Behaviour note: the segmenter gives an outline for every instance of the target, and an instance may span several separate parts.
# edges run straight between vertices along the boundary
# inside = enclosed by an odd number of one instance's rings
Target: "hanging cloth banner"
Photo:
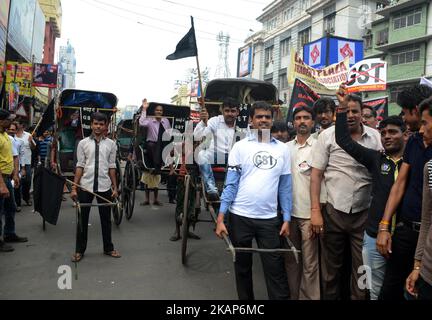
[[[294,85],[295,79],[299,79],[311,89],[318,94],[329,95],[335,95],[335,93],[341,84],[347,81],[349,69],[349,56],[340,62],[321,69],[315,69],[304,63],[298,52],[291,51],[291,61],[288,76],[288,83],[292,86]]]

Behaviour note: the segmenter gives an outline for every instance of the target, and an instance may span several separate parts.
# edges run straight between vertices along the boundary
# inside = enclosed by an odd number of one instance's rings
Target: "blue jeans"
[[[8,188],[10,196],[7,198],[0,198],[0,237],[2,233],[7,236],[10,235],[15,235],[15,220],[14,222],[16,208],[15,203],[14,194],[14,190],[11,183],[11,179],[2,177],[5,181],[6,187]],[[5,216],[5,220],[4,231],[2,226],[2,218],[3,214]]]
[[[211,164],[218,164],[223,165],[227,164],[228,154],[219,154],[215,152],[213,153],[209,152],[206,150],[201,150],[198,155],[198,161],[201,174],[203,179],[206,192],[211,193],[217,193],[218,191],[215,181],[212,169]],[[217,159],[225,161],[223,163],[219,163],[221,162]]]
[[[376,247],[376,238],[371,238],[365,231],[364,235],[364,239],[362,251],[363,263],[371,268],[371,285],[370,296],[371,300],[377,300],[381,290],[383,284],[386,268],[386,260],[378,251]]]

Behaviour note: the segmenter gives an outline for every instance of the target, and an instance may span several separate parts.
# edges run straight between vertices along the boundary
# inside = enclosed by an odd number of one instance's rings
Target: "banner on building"
[[[250,74],[251,73],[252,65],[252,51],[251,47],[247,47],[240,51],[239,49],[238,71],[238,77],[244,77]]]
[[[329,66],[322,69],[316,69],[305,64],[297,52],[291,52],[291,62],[288,75],[288,83],[292,86],[297,78],[308,86],[314,91],[319,94],[334,95],[336,91],[342,83],[346,82],[349,69],[349,59],[347,58],[343,61]]]
[[[43,12],[38,2],[37,1],[35,10],[32,43],[32,57],[35,59],[31,62],[41,63],[42,62],[44,46],[45,32],[45,17]]]
[[[25,60],[30,61],[32,60],[32,41],[36,4],[36,0],[19,1],[15,0],[11,1],[8,28],[8,42]]]
[[[36,63],[34,64],[34,68],[33,75],[34,73],[33,82],[33,86],[35,87],[39,87],[56,88],[57,86],[58,67],[57,65],[49,64],[42,64]]]
[[[343,61],[347,57],[350,59],[349,64],[352,66],[363,59],[363,40],[357,40],[330,36],[328,37],[324,37],[304,45],[303,50],[303,59],[306,64],[316,69],[320,69],[328,65],[334,64]]]
[[[32,63],[21,63],[10,61],[7,62],[6,79],[6,87],[8,91],[11,87],[10,84],[12,83],[16,84],[19,88],[19,95],[24,96],[28,96],[28,97],[32,96]]]
[[[372,100],[364,101],[363,102],[364,105],[367,105],[373,107],[377,113],[377,120],[380,121],[388,117],[388,97],[380,97],[382,98],[377,98]]]
[[[363,60],[355,64],[350,70],[348,75],[347,88],[348,92],[379,91],[385,91],[387,87],[387,65],[386,61],[383,61],[378,58],[374,59],[369,59]]]
[[[293,113],[296,108],[304,106],[307,106],[312,108],[315,101],[320,98],[320,95],[315,92],[308,86],[305,83],[298,79],[296,79],[293,86],[291,99],[288,112],[286,121],[290,127],[293,123]]]

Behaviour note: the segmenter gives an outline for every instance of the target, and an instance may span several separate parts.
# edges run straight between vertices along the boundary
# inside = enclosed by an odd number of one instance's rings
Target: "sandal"
[[[142,206],[150,205],[150,202],[148,201],[146,201],[139,204]]]
[[[83,259],[84,255],[85,254],[78,253],[76,253],[72,256],[71,261],[76,263],[81,261]]]
[[[117,251],[119,250],[113,250],[109,252],[104,252],[104,254],[114,258],[120,258],[121,256],[119,252]]]
[[[154,205],[159,206],[163,206],[163,204],[162,203],[158,201],[154,201],[153,204]]]

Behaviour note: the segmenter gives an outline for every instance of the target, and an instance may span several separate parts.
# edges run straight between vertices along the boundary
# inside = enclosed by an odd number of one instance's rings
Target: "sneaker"
[[[26,242],[28,241],[27,237],[21,237],[15,234],[13,235],[5,235],[4,238],[4,242],[15,243],[22,242]]]
[[[16,212],[21,212],[21,207],[19,206],[16,207]]]
[[[11,246],[5,243],[4,241],[0,240],[0,252],[10,252],[14,251],[14,248]]]

